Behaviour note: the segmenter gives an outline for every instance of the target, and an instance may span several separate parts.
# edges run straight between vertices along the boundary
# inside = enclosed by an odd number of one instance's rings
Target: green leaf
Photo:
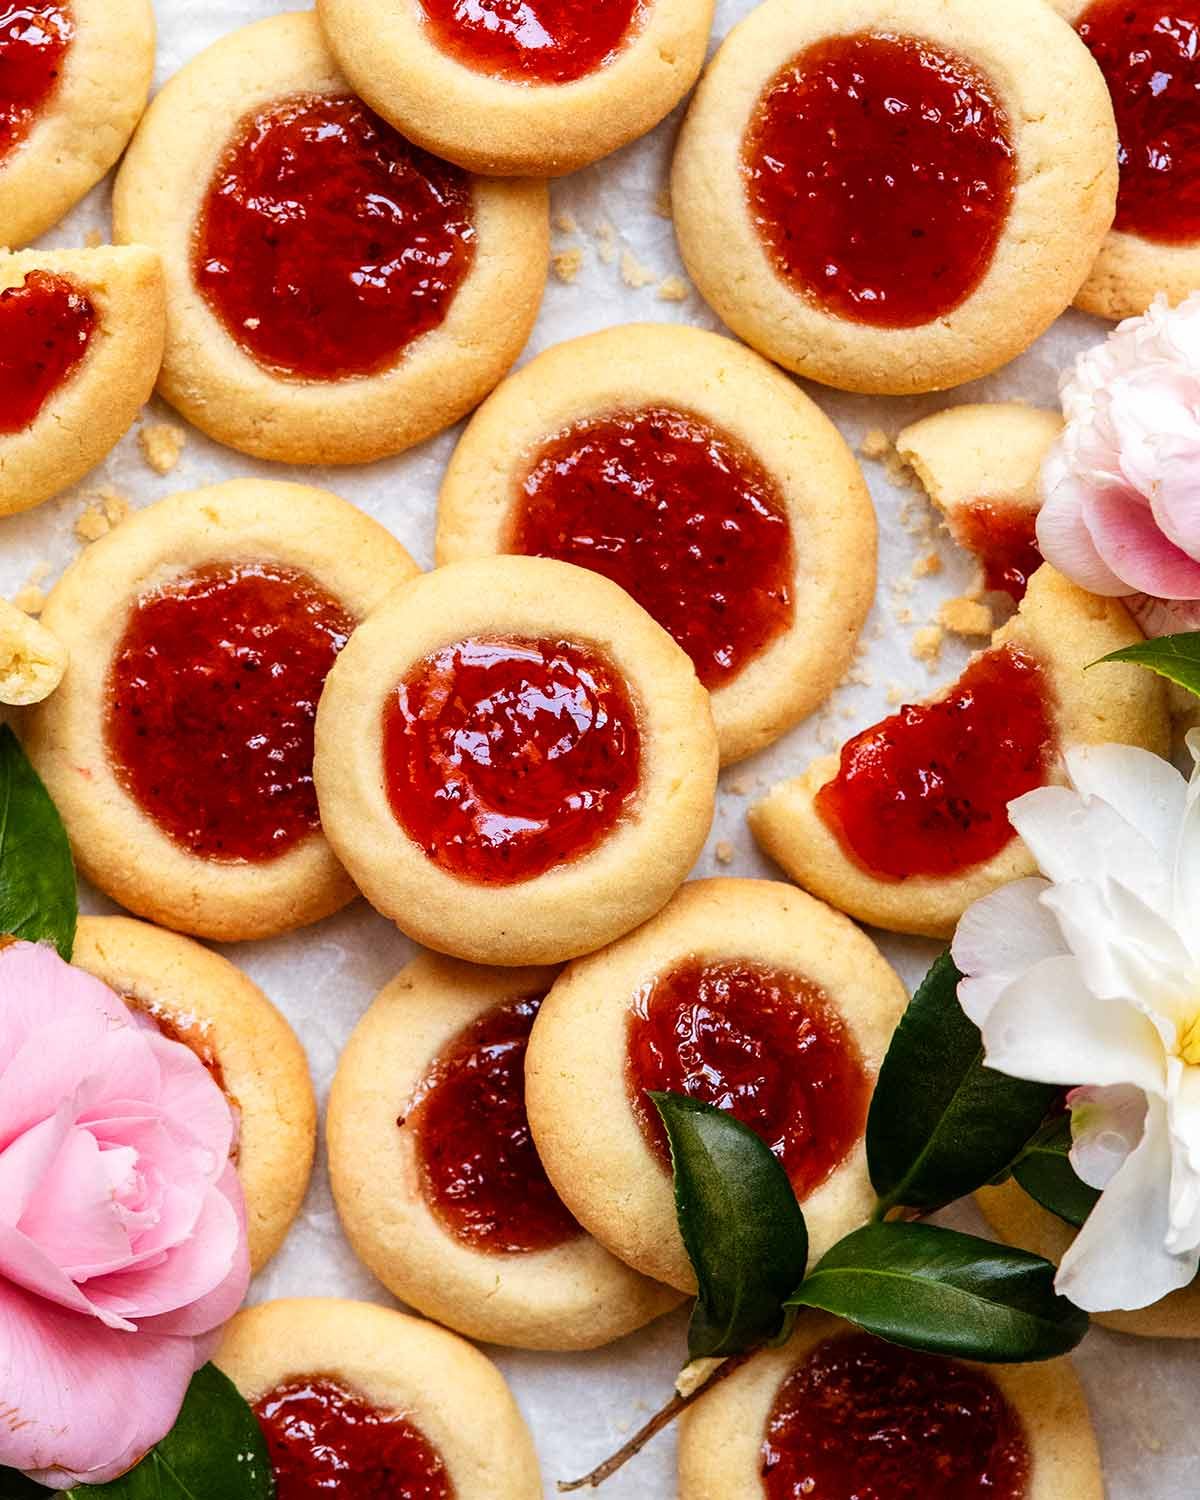
[[[76,877],[66,833],[57,811],[9,725],[0,726],[0,934],[36,942],[50,940],[67,961],[73,952],[77,913]]]
[[[194,1375],[175,1427],[139,1464],[115,1481],[99,1486],[80,1486],[67,1493],[76,1500],[271,1500],[275,1492],[273,1473],[263,1433],[251,1409],[230,1380],[211,1363]]]
[[[785,1170],[760,1138],[728,1113],[676,1094],[649,1094],[664,1122],[671,1147],[679,1228],[698,1280],[699,1294],[688,1333],[691,1359],[739,1354],[779,1336],[791,1322],[782,1304],[806,1272],[809,1241],[805,1221]]]
[[[1048,1123],[1013,1166],[1013,1175],[1021,1187],[1044,1208],[1076,1227],[1082,1227],[1100,1197],[1100,1193],[1083,1182],[1074,1171],[1069,1158],[1072,1142],[1070,1116],[1065,1115]]]
[[[1053,1359],[1076,1347],[1088,1329],[1088,1316],[1053,1291],[1054,1267],[1039,1256],[931,1225],[911,1223],[876,1223],[849,1235],[830,1250],[790,1300],[792,1305],[819,1308],[857,1324],[886,1339],[919,1350],[989,1363],[1016,1363]]]
[[[956,995],[961,975],[948,952],[937,960],[914,996],[894,1036],[880,1072],[868,1120],[866,1140],[871,1181],[880,1199],[879,1217],[894,1205],[934,1211],[989,1183],[1006,1171],[1041,1125],[1061,1092],[1053,1087],[1014,1079],[985,1067],[982,1034],[963,1011]]]
[[[1192,632],[1158,638],[1136,644],[1113,653],[1090,665],[1094,666],[1106,663],[1132,663],[1144,666],[1195,694],[1200,696],[1200,633]]]

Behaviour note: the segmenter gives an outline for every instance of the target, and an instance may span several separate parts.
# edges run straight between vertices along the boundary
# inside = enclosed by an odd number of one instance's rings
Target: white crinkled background
[[[911,655],[913,635],[936,616],[938,603],[966,588],[971,568],[941,532],[935,539],[946,568],[939,574],[914,581],[912,564],[931,550],[932,519],[922,496],[892,487],[879,464],[863,463],[880,513],[880,584],[859,667],[825,710],[763,755],[724,774],[716,822],[697,874],[776,875],[756,853],[743,817],[750,798],[887,712],[889,689],[918,697],[954,676],[967,653],[949,640],[934,673]],[[683,275],[670,224],[655,208],[666,182],[677,116],[647,139],[553,188],[554,251],[581,250],[583,263],[573,285],[552,277],[527,356],[569,337],[635,319],[719,326],[693,290],[682,304],[658,297],[662,280]],[[101,485],[111,485],[140,507],[175,491],[237,476],[296,477],[333,489],[392,528],[422,565],[431,566],[436,490],[457,433],[452,431],[395,460],[355,469],[294,471],[244,458],[192,433],[175,472],[161,478],[145,464],[133,433],[79,488],[23,517],[0,520],[0,593],[11,596],[48,563],[47,587],[80,548],[73,527]],[[1094,1330],[1077,1356],[1100,1434],[1111,1500],[1193,1500],[1200,1492],[1200,1363],[1191,1344],[1152,1344]],[[557,1479],[576,1477],[606,1456],[668,1395],[684,1350],[685,1316],[679,1313],[610,1349],[593,1355],[551,1356],[505,1351],[496,1354],[536,1435],[549,1498]],[[301,935],[226,950],[284,1010],[306,1047],[323,1104],[342,1045],[373,996],[415,951],[388,923],[361,904]],[[894,434],[907,422],[951,404],[1011,398],[1054,406],[1059,372],[1080,348],[1104,336],[1105,326],[1070,313],[1028,353],[997,376],[940,397],[894,400],[843,395],[814,386],[811,393],[855,447],[872,427]],[[340,1233],[321,1160],[304,1210],[284,1250],[253,1286],[254,1301],[284,1295],[343,1295],[388,1302],[388,1294],[356,1261]],[[160,31],[157,80],[160,84],[199,50],[234,28],[288,8],[277,0],[156,0]],[[667,1435],[603,1490],[610,1500],[665,1500],[674,1495],[673,1436]],[[76,246],[93,228],[109,235],[107,185],[43,241],[47,246]],[[888,937],[881,945],[912,985],[937,950],[931,944]],[[751,0],[719,0],[713,46],[752,6]],[[157,402],[145,421],[178,420]],[[110,910],[103,898],[86,892],[88,910]],[[718,861],[717,846],[731,845],[732,862]],[[957,1222],[973,1225],[974,1211],[961,1210]]]

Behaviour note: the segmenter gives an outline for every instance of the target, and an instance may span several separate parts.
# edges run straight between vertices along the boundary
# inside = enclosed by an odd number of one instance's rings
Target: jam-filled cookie
[[[570,965],[553,987],[534,1026],[527,1062],[527,1107],[537,1149],[557,1192],[580,1223],[626,1262],[655,1279],[694,1293],[695,1278],[678,1230],[666,1136],[648,1091],[676,1092],[731,1111],[765,1140],[786,1168],[809,1223],[813,1260],[868,1218],[874,1205],[863,1138],[875,1077],[908,998],[902,984],[869,939],[840,914],[781,882],[717,879],[688,884],[656,919],[607,949]]]
[[[351,464],[398,453],[458,420],[491,390],[517,357],[534,322],[545,282],[549,228],[546,187],[537,182],[477,179],[413,146],[355,96],[326,48],[314,14],[278,15],[229,35],[188,64],[157,96],[130,148],[115,185],[115,237],[152,245],[162,253],[170,325],[159,392],[203,432],[245,453],[293,463]]]
[[[680,1296],[634,1272],[583,1231],[555,1194],[533,1145],[525,1109],[525,1060],[529,1034],[556,971],[478,968],[428,954],[415,961],[385,988],[362,1019],[342,1056],[330,1099],[327,1123],[332,1184],[342,1222],[356,1251],[394,1295],[432,1318],[483,1342],[550,1350],[591,1349],[622,1337],[678,1304]]]
[[[1076,300],[1079,307],[1104,318],[1119,319],[1143,313],[1159,291],[1177,303],[1200,285],[1200,5],[1196,0],[1051,0],[1055,7],[1076,29],[1103,72],[1110,90],[1120,141],[1120,181],[1115,224]]]
[[[1001,1186],[983,1189],[975,1195],[978,1204],[994,1231],[1007,1242],[1050,1260],[1057,1265],[1062,1259],[1077,1233],[1072,1226],[1040,1206],[1013,1179]],[[1133,1311],[1111,1311],[1091,1314],[1093,1322],[1118,1332],[1143,1338],[1200,1339],[1200,1282],[1195,1282],[1149,1307]]]
[[[359,620],[418,569],[401,545],[377,523],[329,492],[292,484],[243,479],[168,498],[136,514],[82,554],[51,593],[41,620],[69,647],[70,665],[60,689],[31,714],[26,746],[62,813],[79,867],[105,893],[139,915],[184,932],[228,942],[270,936],[316,921],[352,900],[354,888],[321,834],[311,772],[316,704],[327,672]]]
[[[1127,665],[1091,665],[1143,637],[1120,602],[1088,595],[1045,564],[1034,574],[1017,614],[994,634],[990,649],[974,657],[955,685],[927,703],[909,706],[850,740],[838,755],[817,760],[803,776],[778,786],[749,813],[756,840],[798,883],[857,919],[890,931],[949,938],[967,905],[1006,883],[1035,874],[1032,858],[1008,822],[1007,804],[1027,792],[1060,779],[1062,751],[1076,745],[1118,741],[1166,754],[1170,739],[1165,691],[1153,675]]]
[[[710,695],[724,764],[754,753],[798,722],[828,697],[849,666],[875,587],[876,517],[859,467],[836,429],[790,379],[736,342],[701,330],[669,325],[633,325],[566,342],[541,355],[502,385],[475,415],[449,466],[439,501],[437,550],[440,563],[505,552],[558,558],[603,573],[626,589],[686,649]]]
[[[1026,1365],[977,1365],[901,1348],[830,1317],[807,1315],[785,1347],[760,1354],[685,1412],[680,1428],[679,1500],[846,1500],[864,1495],[889,1500],[1104,1500],[1099,1450],[1082,1388],[1068,1360]]]
[[[98,978],[171,1040],[182,1042],[196,1053],[226,1095],[237,1119],[235,1164],[245,1194],[250,1262],[257,1272],[278,1249],[301,1206],[308,1183],[315,1148],[316,1108],[305,1052],[290,1025],[249,978],[223,958],[187,938],[125,917],[82,917],[71,962]]]
[[[465,4],[460,0],[319,0],[318,9],[330,45],[355,89],[385,118],[418,144],[474,172],[548,178],[577,170],[642,136],[662,120],[695,82],[703,62],[713,15],[713,0],[521,0]]]
[[[32,508],[78,481],[116,445],[154,389],[162,359],[166,329],[163,276],[157,255],[141,246],[55,251],[0,252],[0,516]]]
[[[264,1433],[272,1465],[276,1500],[304,1500],[326,1493],[356,1497],[392,1496],[428,1500],[540,1500],[542,1488],[534,1445],[513,1398],[495,1365],[466,1342],[441,1328],[380,1306],[345,1299],[276,1300],[244,1310],[229,1324],[215,1359],[252,1407]]]
[[[105,175],[119,157],[144,110],[154,67],[155,27],[151,0],[26,0],[0,8],[0,238],[0,245],[15,247],[26,244],[54,226]]]
[[[898,395],[947,388],[995,370],[1027,348],[1072,301],[1112,223],[1117,183],[1114,115],[1102,77],[1080,40],[1042,0],[830,0],[817,6],[767,0],[732,32],[703,79],[684,127],[675,160],[672,197],[680,246],[694,282],[726,323],[750,344],[792,370],[840,389]]]
[[[560,962],[612,941],[658,912],[678,889],[703,847],[714,809],[718,751],[708,698],[683,650],[614,583],[592,572],[550,559],[509,556],[452,564],[398,589],[356,632],[328,678],[317,717],[315,775],[322,820],[331,844],[367,899],[414,940],[459,958],[506,966]]]

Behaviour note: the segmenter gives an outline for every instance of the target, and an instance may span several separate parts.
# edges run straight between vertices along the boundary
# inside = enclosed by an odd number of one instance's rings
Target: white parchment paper
[[[756,853],[744,819],[749,799],[888,711],[889,690],[919,696],[956,674],[966,652],[950,642],[932,670],[912,657],[912,635],[967,584],[971,569],[942,534],[934,540],[946,566],[940,574],[914,581],[912,563],[932,550],[921,523],[933,524],[921,497],[890,485],[880,465],[865,463],[881,522],[880,586],[860,666],[823,712],[754,761],[725,772],[716,823],[697,874],[776,875]],[[670,223],[661,210],[677,116],[637,145],[554,187],[555,251],[582,250],[582,266],[573,285],[552,277],[527,357],[568,337],[637,319],[719,326],[693,290],[682,303],[659,297],[662,280],[683,275]],[[0,521],[0,593],[11,595],[48,564],[47,587],[80,548],[73,525],[101,485],[111,485],[140,507],[178,490],[245,474],[305,479],[331,488],[379,519],[398,535],[422,565],[431,566],[438,480],[458,434],[446,434],[399,459],[357,469],[296,471],[246,459],[191,432],[175,472],[162,478],[146,467],[133,433],[82,486],[28,515]],[[1200,1354],[1194,1345],[1144,1342],[1093,1330],[1077,1356],[1100,1434],[1111,1500],[1185,1500],[1200,1495]],[[683,1353],[685,1318],[680,1313],[600,1354],[557,1357],[495,1350],[536,1435],[549,1498],[556,1479],[576,1477],[607,1455],[667,1396]],[[297,936],[227,950],[286,1012],[306,1047],[323,1106],[341,1047],[374,994],[413,955],[413,946],[360,902],[345,913]],[[1055,405],[1058,374],[1078,350],[1104,336],[1104,325],[1070,313],[1028,353],[997,376],[939,397],[887,401],[811,389],[854,447],[874,427],[892,434],[920,415],[967,401],[1017,399]],[[255,1301],[282,1295],[343,1295],[388,1302],[387,1293],[356,1260],[340,1233],[321,1159],[303,1214],[283,1251],[252,1288]],[[160,85],[197,51],[236,27],[289,8],[282,0],[156,0],[160,32],[157,80]],[[667,1435],[605,1488],[610,1500],[667,1500],[675,1495],[673,1436]],[[91,229],[109,235],[107,184],[44,241],[49,246],[78,246]],[[927,943],[884,937],[881,945],[911,983],[919,979],[935,950]],[[713,46],[752,6],[753,0],[719,0]],[[84,892],[88,910],[110,910],[103,898]],[[179,420],[156,404],[144,420]]]

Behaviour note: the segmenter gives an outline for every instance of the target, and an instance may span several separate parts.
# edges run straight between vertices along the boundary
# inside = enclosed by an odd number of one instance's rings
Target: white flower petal
[[[1147,1109],[1147,1097],[1140,1089],[1124,1086],[1075,1089],[1070,1096],[1072,1140],[1071,1163],[1081,1180],[1097,1190],[1104,1190],[1143,1138]]]
[[[952,946],[952,958],[964,977],[957,994],[966,1014],[978,1026],[982,1027],[998,997],[1009,984],[1043,959],[1066,952],[1055,918],[1040,904],[1039,897],[1051,888],[1045,880],[1032,878],[1007,885],[969,906],[958,926]]]
[[[1186,791],[1186,808],[1180,823],[1173,864],[1173,915],[1179,931],[1187,942],[1195,962],[1200,965],[1200,731],[1193,730],[1188,737],[1188,746],[1197,762],[1196,771]]]
[[[1103,801],[1144,838],[1164,862],[1172,858],[1187,797],[1187,782],[1177,769],[1166,760],[1147,751],[1129,746],[1109,744],[1074,748],[1066,753],[1065,763],[1073,785],[1083,798]]]
[[[1178,1075],[1177,1087],[1168,1099],[1168,1126],[1172,1143],[1173,1161],[1171,1188],[1171,1230],[1167,1248],[1179,1253],[1200,1247],[1200,1068],[1177,1063]]]

